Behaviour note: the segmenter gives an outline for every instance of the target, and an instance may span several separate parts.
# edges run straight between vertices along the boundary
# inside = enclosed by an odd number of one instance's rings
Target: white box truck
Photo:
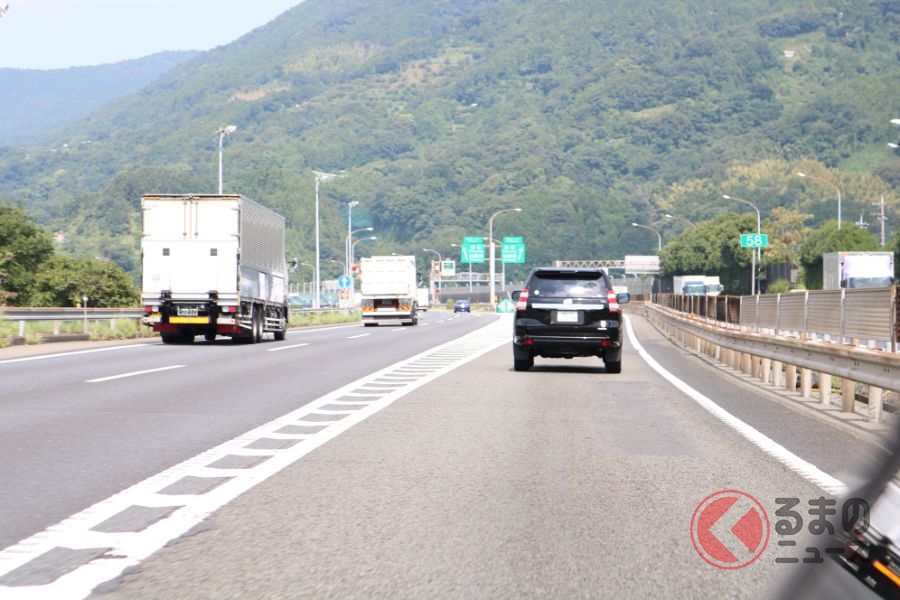
[[[858,288],[888,286],[894,284],[894,252],[875,251],[871,252],[857,251],[826,252],[823,256],[823,289]]]
[[[414,256],[401,255],[377,256],[360,259],[361,316],[364,326],[373,326],[385,322],[399,322],[405,325],[416,325],[418,321],[416,260]]]
[[[682,276],[674,276],[673,281],[673,290],[675,294],[694,295],[706,295],[706,286],[704,282],[705,275],[684,275]]]
[[[720,281],[720,276],[706,276],[702,279],[706,288],[706,295],[711,296],[716,296],[721,295],[724,288]]]
[[[285,339],[289,316],[286,289],[288,273],[285,254],[285,218],[243,195],[159,194],[142,196],[142,302],[145,314],[143,323],[159,333],[164,343],[192,343],[198,334],[210,342],[220,335],[251,343],[260,341],[266,331],[273,333],[276,340]]]

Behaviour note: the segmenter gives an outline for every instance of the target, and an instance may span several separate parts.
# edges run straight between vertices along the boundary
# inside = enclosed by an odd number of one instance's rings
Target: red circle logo
[[[747,566],[759,558],[766,548],[770,535],[770,525],[766,511],[758,501],[747,493],[737,490],[722,490],[707,497],[696,507],[691,519],[691,538],[694,549],[707,563],[722,569],[739,569]]]

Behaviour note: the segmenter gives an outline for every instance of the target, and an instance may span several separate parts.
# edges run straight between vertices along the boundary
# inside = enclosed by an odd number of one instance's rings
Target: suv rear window
[[[605,298],[607,294],[607,288],[602,273],[568,272],[562,272],[544,271],[533,274],[528,286],[530,297],[553,298],[561,297],[572,298]]]

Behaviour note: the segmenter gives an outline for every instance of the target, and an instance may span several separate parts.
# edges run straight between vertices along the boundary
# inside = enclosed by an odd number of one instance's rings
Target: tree
[[[712,220],[698,223],[667,244],[661,252],[661,269],[663,275],[695,274],[718,275],[725,289],[730,293],[748,294],[751,287],[749,274],[751,259],[751,252],[740,247],[740,233],[756,232],[756,215],[730,213]]]
[[[125,307],[137,305],[140,298],[139,292],[126,272],[111,261],[92,259],[79,259],[62,255],[55,255],[45,263],[36,278],[34,291],[31,304],[37,306],[73,307],[80,305],[83,296],[88,296],[88,307]]]
[[[823,254],[830,252],[843,251],[875,251],[880,249],[877,239],[870,232],[852,225],[838,229],[836,221],[829,221],[818,229],[810,233],[798,248],[797,261],[802,268],[805,285],[808,289],[821,289],[823,284]]]
[[[0,253],[0,307],[4,306],[14,294],[3,290],[3,283],[6,276],[5,266],[12,260],[12,253],[6,252],[4,253]]]
[[[813,215],[802,213],[798,211],[782,207],[777,207],[772,209],[765,221],[763,231],[769,232],[769,246],[764,249],[763,257],[765,262],[771,264],[793,262],[800,244],[809,234],[812,230],[803,224],[806,220],[813,219]]]
[[[35,277],[41,264],[53,254],[53,243],[48,233],[37,225],[22,209],[5,205],[0,201],[0,256],[6,256],[5,276],[0,281],[0,290],[10,302],[16,305],[27,305],[32,291]]]

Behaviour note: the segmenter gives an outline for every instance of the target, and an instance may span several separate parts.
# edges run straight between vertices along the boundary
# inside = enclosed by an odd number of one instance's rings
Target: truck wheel
[[[613,374],[621,373],[621,361],[611,361],[604,363],[605,367],[607,373],[615,373]]]
[[[261,311],[256,307],[254,307],[252,322],[252,343],[259,343],[262,341],[263,333],[263,321],[264,317]]]
[[[178,343],[179,339],[179,334],[165,333],[161,333],[161,340],[163,344],[174,344]]]
[[[277,341],[281,341],[285,340],[286,336],[286,327],[285,325],[285,329],[279,330],[274,332],[274,339]]]
[[[204,335],[205,340],[208,342],[214,342],[216,338],[216,333],[214,332],[206,332]]]

